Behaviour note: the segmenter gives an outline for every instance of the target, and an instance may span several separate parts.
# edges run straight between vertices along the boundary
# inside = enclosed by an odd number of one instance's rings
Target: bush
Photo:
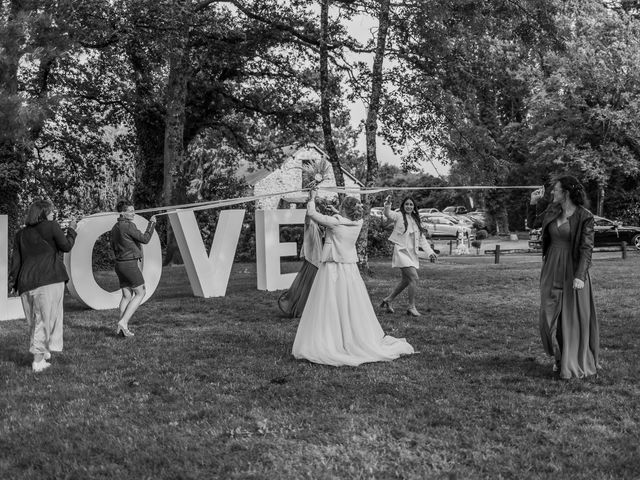
[[[93,271],[98,271],[113,270],[115,262],[115,256],[110,243],[111,233],[107,232],[98,238],[93,248],[92,257],[92,267]]]
[[[387,257],[391,255],[393,251],[393,244],[387,240],[393,227],[393,223],[385,220],[384,217],[371,217],[369,227],[367,239],[367,252],[370,257]]]
[[[476,232],[476,239],[477,241],[481,241],[487,238],[488,238],[488,233],[486,230],[482,229]]]

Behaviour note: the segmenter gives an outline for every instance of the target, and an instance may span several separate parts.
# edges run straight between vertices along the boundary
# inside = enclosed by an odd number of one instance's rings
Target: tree
[[[390,25],[390,0],[382,0],[377,11],[378,27],[375,45],[375,50],[371,72],[370,93],[365,124],[366,146],[366,174],[365,187],[371,187],[377,183],[379,166],[377,156],[376,147],[378,128],[378,118],[383,88],[383,64],[387,48],[387,38]],[[367,242],[369,226],[369,215],[365,215],[357,246],[360,270],[369,271]],[[364,197],[364,209],[368,213],[371,207],[369,194]]]
[[[502,136],[505,127],[522,119],[526,112],[524,101],[529,93],[527,82],[516,74],[522,66],[535,63],[537,54],[556,46],[558,42],[553,19],[553,5],[549,2],[480,2],[443,0],[404,4],[398,14],[393,37],[398,50],[393,54],[398,63],[394,74],[399,80],[384,112],[385,134],[392,143],[401,144],[417,141],[429,147],[445,146],[448,160],[458,167],[452,171],[462,183],[473,182],[487,185],[506,184],[511,167],[508,139]],[[503,228],[508,229],[504,207],[500,213],[503,218]],[[412,111],[407,112],[406,105],[412,105]]]
[[[0,177],[3,187],[0,192],[0,213],[9,216],[10,231],[14,231],[18,224],[20,184],[24,174],[25,158],[28,154],[28,137],[29,125],[33,119],[28,110],[22,106],[22,102],[19,96],[18,81],[18,67],[23,54],[25,35],[23,19],[28,16],[28,11],[23,10],[22,2],[14,0],[9,3],[8,10],[4,16],[4,25],[0,39],[2,43],[4,55],[0,56]]]
[[[324,146],[332,166],[337,186],[344,186],[344,181],[342,169],[333,137],[331,117],[332,93],[332,88],[330,84],[329,59],[329,43],[330,39],[329,22],[329,9],[331,4],[331,0],[321,0],[321,9],[320,20],[321,30],[319,54],[320,74],[320,89],[321,109],[322,127],[324,138]]]
[[[605,8],[600,2],[591,1],[576,3],[568,2],[558,16],[558,22],[567,41],[567,50],[563,52],[549,52],[543,59],[545,70],[528,70],[524,72],[532,81],[532,93],[526,120],[510,129],[509,133],[519,139],[520,144],[526,143],[525,154],[536,158],[537,170],[548,177],[555,173],[570,171],[581,177],[586,184],[591,184],[591,198],[602,213],[602,194],[611,183],[620,184],[615,178],[622,175],[638,178],[640,163],[640,103],[637,98],[640,91],[640,61],[639,44],[640,23],[632,16]]]

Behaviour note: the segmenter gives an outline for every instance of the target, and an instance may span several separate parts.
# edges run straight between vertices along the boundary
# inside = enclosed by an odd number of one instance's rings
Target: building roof
[[[245,182],[250,186],[253,186],[266,177],[275,171],[265,168],[259,168],[247,162],[242,162],[236,170],[236,176],[239,178],[244,178]],[[316,150],[321,156],[328,160],[328,155],[316,145],[311,143],[301,146],[291,145],[282,147],[282,153],[287,157],[292,157],[300,150],[304,148]],[[351,179],[356,184],[362,187],[365,185],[343,167],[341,167],[343,174]]]

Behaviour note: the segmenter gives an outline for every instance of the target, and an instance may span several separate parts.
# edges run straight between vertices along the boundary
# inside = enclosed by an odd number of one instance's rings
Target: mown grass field
[[[640,479],[640,319],[638,294],[640,287],[640,255],[625,260],[595,257],[592,275],[601,322],[602,374],[584,381],[561,381],[552,376],[552,361],[543,355],[537,331],[539,261],[526,256],[496,265],[471,260],[460,263],[444,258],[437,265],[424,264],[418,308],[426,315],[416,320],[400,314],[378,316],[387,334],[408,338],[419,353],[394,361],[341,369],[293,360],[290,352],[298,321],[281,318],[275,302],[279,293],[256,291],[254,264],[235,264],[226,298],[192,298],[186,274],[181,267],[166,268],[159,288],[151,300],[142,306],[131,324],[135,339],[115,338],[116,311],[87,311],[70,298],[66,301],[65,352],[53,356],[51,369],[38,375],[31,372],[24,321],[0,322],[0,478],[5,479],[338,479],[406,479],[529,478]],[[365,280],[376,305],[398,279],[387,259],[373,262],[373,276]],[[113,281],[111,272],[99,273],[106,283]]]

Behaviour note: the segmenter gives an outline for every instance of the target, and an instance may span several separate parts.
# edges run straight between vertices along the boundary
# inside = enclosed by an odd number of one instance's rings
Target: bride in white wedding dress
[[[295,357],[316,363],[337,366],[356,366],[362,363],[393,360],[404,354],[414,354],[414,349],[406,340],[385,335],[378,321],[357,265],[356,241],[362,226],[362,205],[358,199],[347,196],[341,206],[339,215],[330,216],[319,214],[315,208],[316,190],[311,190],[306,213],[314,222],[327,227],[325,241],[318,270],[299,324],[292,351]]]

